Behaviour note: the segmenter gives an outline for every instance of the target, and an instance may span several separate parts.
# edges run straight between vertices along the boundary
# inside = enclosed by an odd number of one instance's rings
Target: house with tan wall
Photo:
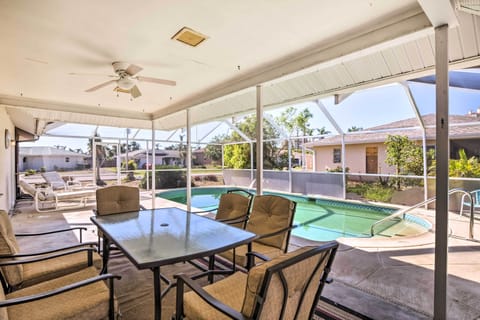
[[[346,133],[344,137],[345,149],[345,165],[351,173],[390,174],[395,174],[395,168],[386,164],[386,147],[385,142],[389,134],[406,136],[419,145],[423,145],[423,131],[418,118],[410,118],[355,132]],[[458,159],[458,151],[463,148],[469,157],[473,156],[480,157],[480,113],[471,113],[467,115],[451,115],[449,119],[450,127],[449,131],[450,139],[450,159]],[[315,171],[330,171],[342,166],[342,135],[335,135],[308,143],[307,147],[315,151]],[[435,147],[435,114],[429,114],[422,117],[425,128],[427,150]]]

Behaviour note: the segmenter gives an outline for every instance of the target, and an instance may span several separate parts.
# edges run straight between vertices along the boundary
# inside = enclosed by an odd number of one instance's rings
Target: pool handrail
[[[403,215],[404,220],[406,213],[425,205],[429,204],[436,201],[436,196],[435,196],[410,207],[405,209],[402,209],[376,222],[371,225],[370,230],[370,235],[374,237],[374,230],[375,226],[384,222],[392,219],[401,215]],[[473,239],[474,218],[474,214],[473,205],[470,208],[470,214],[469,235],[469,239]],[[459,188],[456,188],[449,190],[448,195],[451,195],[455,193],[462,193],[468,197],[472,202],[472,195],[467,191],[463,189]]]

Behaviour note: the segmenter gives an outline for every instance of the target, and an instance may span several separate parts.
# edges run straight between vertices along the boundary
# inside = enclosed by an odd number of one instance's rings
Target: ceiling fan
[[[137,72],[138,73],[144,69],[142,67],[124,62],[117,62],[112,63],[113,68],[116,75],[110,75],[108,76],[117,78],[100,84],[88,89],[84,92],[92,92],[114,83],[116,83],[116,87],[114,89],[115,92],[129,93],[134,99],[142,95],[137,85],[138,82],[147,82],[173,86],[177,85],[175,81],[156,78],[151,77],[137,76]]]

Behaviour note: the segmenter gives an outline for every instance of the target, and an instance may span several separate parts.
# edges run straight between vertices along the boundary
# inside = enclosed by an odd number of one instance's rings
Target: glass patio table
[[[255,234],[211,219],[190,213],[178,208],[162,208],[125,213],[91,217],[91,221],[103,232],[103,266],[102,273],[106,273],[108,268],[109,249],[110,243],[114,243],[138,269],[151,269],[153,273],[155,308],[155,319],[161,319],[161,300],[162,296],[160,279],[161,279],[160,269],[161,265],[167,265],[213,255],[252,241],[256,236]]]

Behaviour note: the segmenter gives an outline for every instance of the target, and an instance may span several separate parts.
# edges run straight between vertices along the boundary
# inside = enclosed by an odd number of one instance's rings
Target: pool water
[[[297,203],[294,219],[294,224],[302,224],[310,220],[308,224],[295,228],[292,233],[293,235],[311,240],[322,241],[334,240],[340,237],[370,237],[370,227],[374,223],[393,213],[397,209],[373,205],[369,205],[333,200],[292,195],[280,193],[273,193],[265,192],[265,194],[276,194],[289,198]],[[415,216],[407,215],[406,219],[393,219],[378,226],[375,230],[375,235],[383,237],[404,236],[419,234],[427,231],[432,227],[428,222]],[[192,188],[192,207],[206,210],[218,207],[220,196],[230,188]],[[186,203],[186,192],[184,188],[157,193],[157,197],[161,197],[173,201],[184,204]]]

